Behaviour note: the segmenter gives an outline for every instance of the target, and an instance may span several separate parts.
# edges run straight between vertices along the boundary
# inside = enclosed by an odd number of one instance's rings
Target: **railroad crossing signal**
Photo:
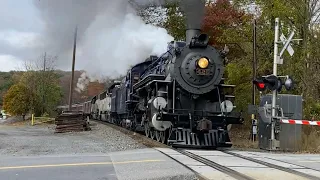
[[[277,76],[279,77],[272,75],[267,75],[269,76],[264,76],[260,78],[253,80],[253,84],[256,86],[259,91],[265,91],[267,88],[272,91],[277,90],[279,93],[282,89],[282,86],[285,86],[286,90],[290,91],[291,90],[293,89],[293,80],[288,76]],[[286,77],[286,79],[284,83],[281,79],[281,77]]]
[[[263,91],[267,89],[267,88],[272,91],[275,90],[281,90],[282,84],[282,83],[281,79],[273,75],[269,75],[269,76],[264,77],[254,80],[253,82],[256,86],[259,91]]]
[[[264,83],[262,78],[257,79],[253,80],[253,84],[256,85],[256,86],[259,91],[263,91],[266,90],[266,86],[265,83]]]
[[[287,78],[284,84],[279,80],[277,82],[275,79],[281,77],[277,75],[277,65],[279,64],[283,64],[283,59],[281,58],[285,50],[287,50],[290,55],[292,56],[294,52],[293,49],[290,44],[294,35],[294,31],[292,31],[287,40],[283,34],[282,34],[280,38],[281,41],[279,41],[279,18],[275,18],[275,34],[274,47],[273,76],[276,76],[268,79],[270,79],[269,84],[270,82],[269,88],[273,89],[272,96],[272,106],[271,111],[272,109],[271,118],[272,116],[271,129],[271,136],[269,140],[270,145],[271,149],[277,149],[278,147],[277,143],[279,142],[279,138],[275,136],[276,122],[275,118],[277,114],[276,109],[277,94],[280,89],[281,92],[281,88],[283,84],[287,90],[291,90],[293,87],[293,82],[291,78],[288,77],[290,76],[284,76],[287,77]],[[283,43],[283,47],[279,53],[278,45],[279,43]],[[295,40],[299,40],[301,39],[297,39]],[[278,85],[281,84],[281,86]]]

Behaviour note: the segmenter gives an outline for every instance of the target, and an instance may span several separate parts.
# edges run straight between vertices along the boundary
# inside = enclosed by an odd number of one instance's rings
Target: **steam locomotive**
[[[147,137],[154,139],[160,142],[175,146],[209,147],[210,148],[232,146],[228,134],[228,125],[235,124],[242,124],[243,120],[240,113],[234,111],[233,101],[234,96],[226,94],[228,88],[232,88],[235,86],[224,84],[224,58],[226,54],[225,50],[220,51],[208,45],[208,36],[205,34],[196,35],[200,32],[193,30],[186,35],[195,35],[185,42],[177,41],[173,41],[168,44],[167,51],[159,57],[155,56],[151,56],[141,63],[137,64],[130,69],[125,77],[120,81],[115,82],[105,91],[93,98],[90,103],[86,102],[82,105],[73,106],[78,110],[83,111],[94,119],[105,121],[119,125],[135,131],[144,132]]]
[[[199,26],[201,19],[201,14],[204,10],[204,5],[205,1],[202,0],[202,6],[199,1],[191,0],[184,0],[187,19],[186,41],[173,41],[168,44],[167,51],[160,56],[151,56],[144,61],[134,66],[128,71],[126,76],[120,81],[114,83],[104,92],[94,97],[90,104],[90,116],[94,119],[98,119],[119,125],[135,131],[143,132],[148,137],[169,145],[182,147],[184,146],[205,148],[228,147],[232,145],[228,134],[228,130],[232,124],[243,124],[243,119],[240,113],[234,111],[233,101],[235,97],[227,93],[229,88],[233,88],[235,85],[228,85],[224,84],[225,80],[224,76],[226,50],[220,51],[208,44],[210,38],[205,34],[201,34]],[[88,105],[83,105],[80,109],[82,108],[84,112],[88,112]]]

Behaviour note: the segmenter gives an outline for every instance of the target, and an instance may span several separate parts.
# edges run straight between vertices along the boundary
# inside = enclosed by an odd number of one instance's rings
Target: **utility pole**
[[[69,96],[69,111],[71,111],[72,105],[72,96],[74,87],[73,83],[74,79],[74,73],[75,63],[76,47],[77,31],[77,25],[75,29],[74,40],[73,54],[72,65],[72,73],[70,85]]]
[[[45,86],[46,78],[45,80],[46,75],[45,77],[46,65],[46,52],[45,52],[43,60],[43,74],[42,81],[43,81],[42,83],[43,87],[42,102],[43,103],[42,116],[45,112],[45,106],[44,108],[45,100]]]

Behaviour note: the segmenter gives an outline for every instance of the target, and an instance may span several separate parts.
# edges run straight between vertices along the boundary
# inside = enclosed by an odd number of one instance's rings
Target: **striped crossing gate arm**
[[[281,119],[281,121],[279,122],[286,124],[294,124],[307,125],[320,126],[320,121],[315,121],[301,120],[285,119]]]

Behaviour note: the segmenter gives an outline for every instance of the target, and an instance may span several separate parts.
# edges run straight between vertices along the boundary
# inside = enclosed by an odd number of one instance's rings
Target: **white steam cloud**
[[[90,82],[94,82],[105,83],[105,79],[103,78],[106,78],[102,75],[100,76],[96,74],[87,75],[89,74],[85,71],[84,70],[78,79],[77,82],[75,89],[76,91],[80,93],[84,91],[85,91],[88,86]]]
[[[83,72],[78,79],[78,80],[75,90],[80,93],[85,90],[86,86],[87,87],[90,82],[90,78],[87,76],[86,72]]]
[[[41,50],[58,56],[57,67],[66,70],[71,70],[71,66],[74,32],[76,26],[78,26],[78,30],[76,64],[76,69],[81,69],[88,72],[84,76],[101,75],[115,77],[121,74],[125,74],[130,66],[143,61],[150,55],[159,55],[165,52],[167,43],[173,39],[165,29],[145,24],[129,4],[127,0],[96,0],[92,1],[88,0],[34,0],[34,4],[38,9],[40,14],[45,24],[45,28],[42,39],[45,45]],[[85,77],[79,78],[86,82]],[[79,91],[83,85],[79,85]]]

